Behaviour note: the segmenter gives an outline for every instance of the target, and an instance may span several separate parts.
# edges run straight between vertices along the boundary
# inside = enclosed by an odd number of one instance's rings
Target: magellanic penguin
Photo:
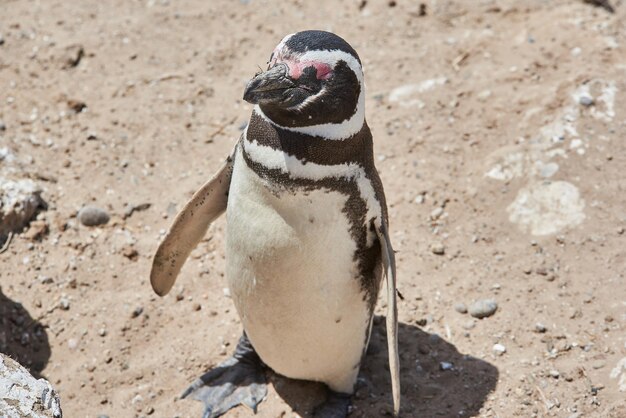
[[[382,184],[374,164],[372,138],[365,116],[364,78],[360,58],[354,49],[340,37],[328,32],[313,30],[287,35],[272,52],[267,71],[256,74],[245,88],[244,99],[255,105],[248,125],[223,166],[191,199],[177,216],[154,258],[150,282],[156,294],[167,295],[187,257],[206,232],[209,224],[225,211],[227,217],[226,250],[227,277],[231,294],[244,329],[233,357],[198,379],[183,394],[205,402],[205,417],[217,417],[238,404],[244,404],[255,410],[266,394],[264,365],[287,377],[325,383],[330,390],[327,401],[315,410],[316,417],[346,417],[362,359],[369,341],[374,310],[383,275],[387,278],[387,331],[394,411],[397,416],[400,406],[399,365],[397,343],[397,320],[394,253],[390,244],[386,203]]]

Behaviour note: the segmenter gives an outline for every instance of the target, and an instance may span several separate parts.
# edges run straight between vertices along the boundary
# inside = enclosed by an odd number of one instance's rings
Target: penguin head
[[[354,49],[342,38],[330,32],[311,30],[294,33],[287,36],[276,46],[269,59],[267,71],[258,73],[247,83],[243,99],[251,103],[257,104],[262,112],[275,124],[286,127],[303,127],[330,124],[340,124],[359,119],[364,120],[364,90],[363,73],[360,58]]]

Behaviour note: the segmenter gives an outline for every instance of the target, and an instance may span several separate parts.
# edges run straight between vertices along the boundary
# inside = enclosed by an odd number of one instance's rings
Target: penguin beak
[[[258,74],[248,82],[244,92],[243,99],[248,102],[254,104],[267,104],[279,102],[283,100],[285,92],[289,89],[296,87],[295,83],[288,77],[288,68],[286,64],[282,63],[278,63],[267,71]]]

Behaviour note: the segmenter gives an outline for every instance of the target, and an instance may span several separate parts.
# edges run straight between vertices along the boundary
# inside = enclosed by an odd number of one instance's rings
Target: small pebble
[[[224,296],[228,297],[229,299],[231,296],[230,289],[228,288],[223,288],[223,292]]]
[[[0,45],[3,45],[5,42],[5,40],[2,34],[0,34]]]
[[[455,303],[454,309],[458,312],[462,314],[464,314],[468,312],[467,306],[463,303],[457,303],[456,305]]]
[[[535,324],[535,329],[534,327],[535,332],[540,333],[545,333],[547,330],[546,326],[540,323],[536,323],[538,324]]]
[[[592,106],[594,104],[594,100],[591,96],[587,95],[581,95],[579,99],[579,104],[586,107]]]
[[[494,345],[492,349],[494,353],[495,354],[499,356],[503,355],[506,351],[506,347],[503,345],[498,343]]]
[[[0,120],[0,132],[2,132],[6,130],[6,126],[4,122]]]
[[[136,307],[131,314],[132,319],[137,317],[143,313],[143,307]]]
[[[498,307],[497,302],[492,299],[483,299],[475,302],[470,306],[468,310],[471,316],[478,318],[484,318],[488,317],[492,315],[497,311]]]
[[[72,350],[76,349],[78,345],[78,343],[77,339],[74,338],[70,338],[68,341],[68,348]]]
[[[431,211],[430,216],[431,220],[436,220],[440,218],[443,214],[444,213],[444,209],[442,207],[438,207]]]
[[[555,379],[560,377],[560,374],[558,370],[557,370],[554,369],[549,371],[549,375]]]
[[[96,226],[105,224],[109,221],[110,217],[108,213],[104,210],[97,207],[91,206],[84,206],[79,212],[77,216],[79,221],[86,226]]]
[[[604,360],[597,360],[591,363],[592,368],[597,370],[605,367],[606,363]]]
[[[62,310],[69,310],[70,306],[70,302],[68,298],[61,298],[59,304]]]
[[[471,330],[471,329],[475,328],[476,324],[474,320],[470,320],[463,324],[462,327],[467,330]]]
[[[201,309],[201,305],[199,303],[195,303],[193,306],[193,310],[196,311],[202,310]]]
[[[447,371],[452,370],[454,369],[454,365],[452,363],[443,361],[439,363],[439,369],[442,371]]]
[[[430,247],[431,252],[436,255],[444,255],[445,253],[445,246],[441,243],[432,243]]]

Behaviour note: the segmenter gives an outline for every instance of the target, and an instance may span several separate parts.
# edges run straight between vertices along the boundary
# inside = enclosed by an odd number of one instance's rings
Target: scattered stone
[[[492,93],[490,90],[484,90],[477,94],[477,99],[482,102],[484,102],[488,100],[491,97]]]
[[[453,363],[443,361],[439,363],[439,369],[442,371],[447,371],[454,370],[454,366]]]
[[[497,343],[496,345],[495,343],[492,349],[495,355],[501,356],[502,355],[506,352],[506,348],[504,345]]]
[[[462,314],[464,314],[468,312],[467,306],[463,303],[457,303],[456,305],[455,303],[454,309],[458,312]]]
[[[6,125],[1,119],[0,121],[0,132],[2,132],[6,131]]]
[[[110,217],[108,213],[104,210],[94,206],[84,206],[79,212],[77,216],[80,223],[86,226],[97,226],[105,224],[109,221]]]
[[[438,242],[436,243],[431,244],[430,249],[433,254],[438,255],[444,255],[445,253],[445,247],[443,244],[443,243]]]
[[[231,297],[231,293],[229,288],[223,288],[223,295],[229,298]]]
[[[471,316],[478,318],[485,318],[493,315],[497,311],[498,307],[497,302],[492,299],[482,299],[484,300],[479,300],[470,305],[468,310]]]
[[[140,307],[137,307],[132,311],[131,316],[133,318],[135,318],[139,316],[143,313],[143,307],[139,306]]]
[[[61,68],[65,70],[73,68],[78,66],[84,55],[84,49],[82,45],[76,44],[65,47],[60,60]]]
[[[98,332],[98,334],[102,337],[106,336],[107,335],[107,331],[106,328],[100,328]]]
[[[467,330],[471,330],[471,329],[475,328],[476,324],[477,323],[473,320],[472,320],[465,322],[462,326],[463,328]]]
[[[22,236],[27,239],[33,241],[41,239],[45,234],[47,234],[49,229],[47,223],[43,220],[35,220],[30,223],[29,228]]]
[[[53,278],[48,276],[47,276],[42,275],[38,276],[38,281],[42,284],[50,284],[54,282]]]
[[[0,34],[0,46],[3,45],[4,45],[5,41],[5,40],[2,34]]]
[[[25,179],[14,181],[0,177],[0,244],[5,241],[9,233],[19,233],[25,228],[34,217],[40,209],[45,209],[47,205],[41,197],[42,189],[35,183],[29,179]]]
[[[589,96],[591,95],[584,94],[579,97],[579,104],[586,107],[592,106],[595,103],[593,97]]]
[[[62,418],[62,413],[59,397],[48,381],[42,378],[37,380],[21,365],[4,354],[0,353],[0,416],[10,418],[26,417],[35,418]]]
[[[593,369],[597,369],[596,370],[604,368],[606,364],[606,361],[602,360],[595,360],[597,361],[593,361],[591,365]]]
[[[534,327],[535,332],[540,333],[545,333],[547,330],[546,326],[540,323],[536,323],[538,324],[535,324],[535,329]]]
[[[74,113],[80,113],[87,108],[87,106],[85,102],[78,100],[71,99],[67,100],[67,105],[70,110]]]
[[[139,253],[133,245],[127,244],[129,245],[125,245],[122,249],[122,255],[127,258],[133,261],[135,261],[138,259]]]
[[[416,325],[422,327],[426,326],[428,322],[426,318],[420,318],[415,321]]]
[[[70,302],[68,298],[66,297],[62,297],[60,300],[59,305],[62,310],[69,310],[70,308]]]
[[[431,211],[430,216],[431,220],[436,220],[440,218],[443,214],[444,213],[444,209],[441,207],[437,207]]]
[[[148,209],[151,207],[151,203],[140,203],[142,204],[134,205],[130,205],[130,204],[126,206],[123,217],[125,219],[129,218],[134,212],[143,211]]]
[[[549,371],[549,375],[554,378],[557,379],[560,377],[560,372],[557,370],[553,369]]]
[[[70,338],[68,341],[68,348],[71,350],[75,350],[78,346],[78,340],[74,338]]]
[[[197,303],[196,302],[193,306],[193,310],[196,311],[202,310],[201,309],[201,304]]]

